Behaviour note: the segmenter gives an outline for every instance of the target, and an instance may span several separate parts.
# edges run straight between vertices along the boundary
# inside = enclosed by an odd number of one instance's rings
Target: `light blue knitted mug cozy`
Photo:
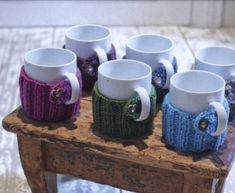
[[[213,151],[218,149],[224,142],[227,134],[227,130],[219,136],[212,136],[211,134],[215,132],[217,127],[217,115],[215,109],[211,108],[206,111],[201,112],[197,114],[194,114],[182,111],[175,107],[170,104],[169,94],[167,94],[162,105],[162,114],[163,112],[162,120],[163,136],[167,144],[171,146],[180,151],[187,152],[200,152],[212,150]],[[227,100],[225,99],[223,104],[227,113],[227,117],[229,117],[229,106]]]

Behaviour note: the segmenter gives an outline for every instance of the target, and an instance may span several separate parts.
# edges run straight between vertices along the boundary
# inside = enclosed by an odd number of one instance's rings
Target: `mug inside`
[[[50,67],[61,66],[72,63],[72,62],[76,61],[76,55],[72,52],[68,50],[64,49],[50,48],[38,48],[40,49],[35,49],[28,52],[26,54],[24,58],[24,59],[27,64],[31,64],[33,65]]]
[[[101,75],[110,79],[123,80],[135,80],[145,78],[148,76],[151,76],[152,71],[150,67],[146,64],[138,61],[133,60],[129,60],[125,59],[126,60],[119,59],[121,60],[115,60],[109,61],[104,63],[99,66],[98,71]]]
[[[66,32],[66,36],[71,39],[79,41],[93,41],[103,39],[110,35],[110,31],[106,28],[102,26],[96,25],[79,25],[81,26],[76,26],[72,27]]]
[[[228,65],[235,64],[235,50],[230,48],[224,47],[208,47],[200,50],[196,53],[196,58],[202,62],[204,63],[218,65]]]
[[[144,52],[157,52],[157,53],[161,52],[165,52],[171,50],[173,47],[173,43],[170,39],[163,36],[157,35],[140,35],[132,37],[128,40],[127,45],[130,48],[137,51]]]
[[[216,92],[224,88],[225,84],[225,81],[219,76],[215,74],[208,72],[196,70],[191,71],[183,72],[173,75],[170,81],[171,85],[175,87],[177,89],[185,92],[199,94]]]

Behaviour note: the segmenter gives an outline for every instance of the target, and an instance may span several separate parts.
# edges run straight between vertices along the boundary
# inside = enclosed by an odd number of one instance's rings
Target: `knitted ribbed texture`
[[[67,79],[61,81],[53,84],[49,84],[36,81],[28,77],[25,72],[22,66],[19,80],[20,92],[21,103],[23,111],[30,117],[36,120],[41,121],[60,121],[68,119],[75,115],[79,112],[80,108],[80,98],[76,103],[67,105],[64,103],[71,97],[71,87],[68,87]],[[81,75],[79,70],[77,70],[77,76],[81,87],[82,86]],[[54,95],[60,88],[60,97],[56,98]],[[81,92],[80,95],[81,98]]]
[[[169,91],[169,89],[163,89],[156,86],[155,87],[157,95],[157,103],[160,104],[162,103],[165,96]]]
[[[85,91],[91,91],[97,79],[98,68],[100,64],[98,57],[95,53],[94,55],[90,57],[85,59],[77,57],[77,64],[80,70],[82,75],[83,89]],[[107,54],[107,56],[108,60],[112,60],[116,59],[116,51],[114,45],[113,46],[112,44],[111,49]],[[63,48],[66,48],[64,45]]]
[[[159,68],[154,71],[153,72],[153,77],[152,75],[153,81],[152,79],[153,84],[155,87],[157,95],[157,103],[162,103],[163,100],[165,95],[169,92],[169,89],[164,89],[162,88],[166,82],[166,71],[163,65],[162,64]],[[178,70],[177,60],[175,56],[172,63],[174,70],[175,74],[176,72],[177,74]]]
[[[235,80],[229,80],[231,81],[226,81],[226,85],[225,92],[226,100],[227,98],[230,108],[230,114],[229,121],[232,121],[234,126],[235,124]]]
[[[169,96],[168,93],[165,97],[162,107],[163,115],[162,119],[163,135],[165,141],[168,145],[172,146],[178,150],[185,152],[201,152],[211,150],[216,150],[223,144],[227,134],[227,130],[219,136],[212,136],[211,134],[215,132],[217,127],[217,115],[215,109],[211,108],[206,111],[197,114],[193,114],[179,110],[170,104]],[[225,99],[223,104],[226,110],[228,116],[229,114],[229,108],[227,100]],[[201,125],[204,120],[208,124],[206,128]]]
[[[141,105],[139,97],[136,97],[130,100],[117,100],[109,99],[99,93],[98,88],[96,83],[95,85],[92,94],[93,108],[93,112],[94,126],[96,130],[103,134],[111,137],[122,138],[133,138],[143,136],[151,130],[153,126],[153,120],[156,113],[156,94],[153,86],[150,94],[151,108],[149,118],[143,121],[138,122],[134,120],[138,117],[138,116],[141,110]],[[133,105],[136,106],[136,111],[132,111],[133,109]]]

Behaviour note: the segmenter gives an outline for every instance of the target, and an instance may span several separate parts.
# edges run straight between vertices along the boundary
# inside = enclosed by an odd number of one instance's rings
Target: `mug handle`
[[[78,80],[76,76],[72,73],[65,73],[64,76],[69,80],[71,87],[71,96],[70,100],[65,103],[67,104],[71,104],[75,103],[78,99],[80,94],[80,85]]]
[[[100,48],[97,48],[93,51],[95,51],[98,57],[100,65],[101,64],[105,62],[108,61],[107,55],[104,49]]]
[[[160,63],[161,64],[163,65],[166,71],[166,82],[162,88],[165,89],[169,88],[170,84],[170,79],[174,74],[175,73],[174,70],[172,63],[167,60],[161,60]]]
[[[235,73],[232,73],[230,77],[231,80],[234,80],[235,78]]]
[[[217,128],[215,132],[210,135],[214,136],[218,136],[222,134],[224,132],[225,132],[227,125],[227,114],[224,107],[221,103],[217,102],[212,102],[208,105],[212,107],[216,110],[216,111],[218,119],[218,121]]]
[[[135,87],[135,92],[139,95],[141,102],[141,112],[139,118],[134,121],[142,121],[146,120],[149,116],[150,112],[151,104],[149,95],[145,88],[141,87],[137,87],[136,89]]]

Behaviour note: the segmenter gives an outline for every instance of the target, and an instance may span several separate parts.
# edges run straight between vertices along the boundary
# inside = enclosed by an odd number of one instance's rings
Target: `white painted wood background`
[[[0,0],[0,26],[50,26],[73,25],[80,23],[94,23],[108,25],[178,25],[182,25],[198,27],[208,27],[235,26],[235,0],[146,0],[148,1],[140,0],[64,0]]]
[[[46,27],[48,28],[0,28],[0,115],[0,120],[17,107],[20,103],[18,85],[18,77],[20,68],[23,63],[21,58],[25,52],[31,49],[41,47],[61,47],[64,42],[64,28]],[[223,45],[235,48],[235,28],[207,29],[192,28],[173,26],[168,27],[162,26],[130,26],[128,27],[111,27],[113,42],[117,49],[118,57],[124,55],[125,42],[130,36],[141,33],[157,33],[171,37],[175,42],[175,55],[179,60],[180,71],[189,69],[194,61],[193,56],[196,50],[205,46],[214,45]],[[5,131],[0,127],[0,193],[30,193],[30,191],[21,167],[18,151],[17,141],[15,135]],[[64,176],[59,176],[59,193],[114,193],[127,192],[108,186],[98,184],[87,181],[81,180],[70,179]],[[234,164],[226,181],[223,193],[235,193],[235,164]]]

